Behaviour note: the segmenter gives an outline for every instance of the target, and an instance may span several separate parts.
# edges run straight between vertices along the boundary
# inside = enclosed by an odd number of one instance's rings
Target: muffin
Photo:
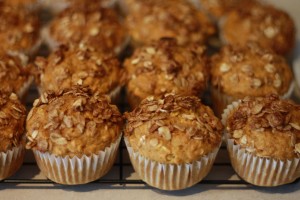
[[[223,115],[222,122],[226,128],[225,135],[227,146],[229,152],[232,165],[234,169],[241,178],[252,184],[260,186],[276,186],[286,184],[292,182],[300,177],[300,127],[299,123],[300,117],[300,106],[292,103],[286,100],[280,100],[278,96],[274,95],[270,95],[265,97],[247,97],[228,106]]]
[[[215,33],[215,27],[204,14],[199,11],[191,4],[185,0],[135,0],[133,6],[130,7],[130,11],[126,18],[126,24],[132,40],[133,46],[148,45],[154,40],[157,40],[163,37],[172,37],[177,39],[179,45],[186,45],[190,43],[198,43],[202,44],[206,42],[207,38]]]
[[[270,5],[261,4],[255,3],[248,3],[246,7],[243,3],[235,9],[229,12],[222,20],[220,24],[220,37],[224,44],[228,44],[237,45],[235,44],[245,45],[249,41],[253,41],[259,43],[262,47],[266,48],[270,48],[277,53],[282,55],[286,55],[290,53],[294,47],[295,41],[295,25],[291,17],[285,12],[281,10],[275,8]]]
[[[200,8],[206,12],[209,16],[215,20],[218,20],[232,10],[233,10],[240,5],[240,6],[244,6],[244,9],[248,8],[248,5],[251,4],[259,4],[259,1],[253,0],[225,0],[227,1],[221,0],[195,0],[198,1],[200,4]]]
[[[32,149],[38,165],[42,172],[50,179],[55,182],[62,184],[83,184],[98,179],[108,172],[114,162],[121,137],[122,117],[116,106],[110,104],[108,97],[94,93],[82,87],[76,87],[69,90],[61,91],[57,93],[45,93],[38,99],[34,102],[32,110],[28,114],[26,125],[27,132],[26,134],[28,141],[26,145],[26,149]]]
[[[80,0],[41,0],[42,5],[50,10],[53,14],[57,14],[70,7],[75,7],[79,8],[88,7],[92,7],[96,8],[103,7],[114,7],[115,5],[117,0],[86,0],[88,1]]]
[[[0,181],[12,175],[19,169],[23,162],[25,150],[25,139],[24,135],[25,131],[25,126],[26,110],[24,106],[20,102],[16,94],[12,93],[7,93],[0,91],[0,153]]]
[[[12,51],[22,53],[31,56],[36,53],[38,49],[40,44],[39,31],[39,20],[36,14],[32,12],[30,12],[26,9],[14,6],[8,5],[7,6],[4,2],[0,2],[0,38],[1,44],[0,51],[3,52]]]
[[[8,5],[15,7],[26,8],[24,9],[33,10],[38,10],[41,6],[40,2],[43,0],[3,0],[0,2],[3,2]]]
[[[56,50],[59,45],[80,45],[84,44],[84,45],[92,47],[97,50],[102,52],[119,54],[124,49],[128,42],[128,38],[126,30],[122,23],[121,23],[117,14],[114,10],[106,8],[96,8],[96,9],[91,6],[89,6],[80,9],[76,7],[71,7],[65,10],[56,17],[53,20],[48,27],[43,30],[43,38],[44,40],[52,51]]]
[[[50,90],[56,92],[58,92],[63,89],[67,89],[77,85],[81,85],[85,87],[89,87],[93,93],[97,91],[103,94],[108,94],[114,101],[118,99],[123,81],[123,71],[120,67],[118,59],[110,55],[105,55],[97,51],[95,51],[85,46],[80,46],[82,48],[61,46],[59,49],[49,55],[48,58],[40,57],[36,57],[35,63],[38,67],[38,71],[36,80],[39,87],[40,93]]]
[[[33,76],[31,74],[31,69],[27,64],[28,58],[24,55],[20,53],[15,53],[9,52],[11,53],[0,53],[0,91],[4,91],[10,93],[14,92],[18,95],[20,99],[23,99],[31,84],[33,80]]]
[[[194,96],[188,96],[169,94],[158,97],[150,96],[141,102],[139,106],[130,113],[124,113],[127,121],[124,131],[126,144],[133,167],[143,181],[154,187],[165,190],[177,190],[189,187],[201,181],[209,172],[213,164],[221,142],[222,132],[222,125],[219,119],[215,117],[211,109],[201,103],[200,99]]]
[[[185,47],[179,46],[175,39],[169,38],[163,38],[158,41],[155,41],[151,44],[136,49],[132,56],[125,61],[124,66],[127,73],[127,82],[126,86],[127,90],[128,101],[132,108],[133,108],[139,104],[141,100],[151,95],[159,95],[167,93],[178,93],[190,95],[201,95],[206,88],[209,75],[208,66],[208,60],[205,54],[205,47],[196,44],[192,44]]]
[[[212,86],[211,90],[214,109],[219,117],[228,104],[238,99],[244,98],[246,96],[262,96],[273,93],[277,94],[285,98],[289,98],[293,90],[293,86],[294,84],[291,70],[284,58],[270,50],[265,49],[254,43],[247,43],[247,46],[233,46],[229,45],[222,48],[220,52],[212,57],[211,62],[211,79]]]

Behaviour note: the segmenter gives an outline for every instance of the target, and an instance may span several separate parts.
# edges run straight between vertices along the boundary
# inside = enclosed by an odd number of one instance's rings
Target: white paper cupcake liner
[[[26,94],[30,87],[34,79],[32,76],[30,78],[29,76],[27,83],[26,81],[22,87],[21,87],[17,93],[17,95],[21,100],[25,100]]]
[[[213,87],[212,86],[211,91],[212,99],[213,105],[212,105],[216,115],[219,116],[221,116],[225,108],[233,102],[239,100],[239,98],[235,98],[229,95],[227,95],[221,92],[217,89]],[[280,97],[280,98],[285,99],[289,99],[291,96],[295,88],[295,81],[292,81],[289,88],[287,92],[281,96]]]
[[[163,164],[149,159],[143,156],[138,152],[134,152],[133,148],[130,145],[125,137],[125,141],[127,149],[128,150],[131,162],[135,170],[143,181],[144,181],[151,186],[164,190],[177,190],[184,189],[190,187],[194,185],[203,179],[209,172],[213,164],[219,148],[217,148],[211,153],[203,157],[199,160],[192,163],[180,164]]]
[[[84,155],[80,158],[76,156],[72,158],[68,156],[63,157],[54,155],[47,152],[43,153],[37,150],[33,150],[34,155],[38,165],[43,174],[51,180],[57,183],[69,185],[83,184],[94,181],[105,175],[109,171],[113,165],[117,154],[120,141],[122,136],[120,136],[115,143],[112,143],[110,147],[105,148],[105,150],[93,155],[89,156]]]
[[[281,185],[293,182],[298,178],[300,178],[300,158],[295,158],[291,160],[280,160],[272,158],[263,157],[257,156],[253,154],[248,152],[243,148],[242,149],[240,145],[234,144],[234,140],[230,138],[230,134],[225,131],[225,136],[227,147],[230,157],[231,163],[234,169],[239,176],[246,181],[254,185],[261,186],[268,186],[268,187]],[[224,112],[222,116],[222,122],[225,127],[226,122],[230,113],[238,107],[241,101],[237,101],[227,107]]]
[[[19,169],[23,162],[25,153],[25,149],[23,145],[18,146],[20,147],[14,147],[13,149],[9,150],[6,152],[1,152],[0,155],[0,180],[7,178],[12,175]]]

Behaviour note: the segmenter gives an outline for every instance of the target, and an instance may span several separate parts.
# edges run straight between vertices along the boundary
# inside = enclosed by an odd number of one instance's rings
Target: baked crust
[[[258,43],[265,48],[271,48],[276,52],[283,55],[290,53],[294,46],[295,42],[295,34],[296,32],[295,25],[291,17],[285,12],[281,10],[275,8],[270,5],[258,4],[248,4],[246,10],[244,5],[242,4],[235,9],[228,13],[221,24],[220,30],[221,37],[225,43],[232,44],[238,44],[245,45],[249,41],[254,41]]]
[[[28,115],[26,124],[27,132],[26,136],[28,140],[26,148],[47,152],[60,156],[78,156],[95,154],[109,146],[118,139],[121,133],[122,117],[118,109],[115,105],[111,105],[108,97],[97,93],[93,93],[86,88],[80,87],[76,87],[69,90],[61,91],[58,93],[43,93],[40,98],[35,101],[32,109]]]
[[[175,37],[180,45],[185,45],[189,43],[205,43],[207,38],[215,33],[215,27],[204,14],[197,10],[188,2],[184,0],[170,0],[166,1],[154,0],[136,0],[131,2],[130,11],[126,19],[126,23],[130,34],[133,40],[136,45],[145,44],[150,44],[152,40],[157,40],[163,37]]]
[[[126,137],[133,149],[149,159],[163,163],[172,163],[177,164],[193,162],[210,153],[214,150],[219,147],[222,135],[222,125],[219,119],[215,117],[212,111],[209,107],[203,105],[197,97],[191,96],[184,96],[171,94],[167,94],[160,97],[150,96],[141,102],[141,104],[133,111],[125,114],[127,121],[124,132]]]
[[[38,67],[37,81],[42,91],[51,90],[57,92],[63,89],[70,88],[75,85],[80,85],[88,87],[94,92],[97,91],[104,94],[108,94],[113,90],[123,84],[123,72],[121,68],[118,59],[111,55],[105,55],[102,53],[89,48],[85,46],[80,46],[82,48],[61,46],[58,50],[50,54],[48,58],[38,57],[36,58],[35,63]]]
[[[179,93],[193,95],[200,95],[206,88],[209,77],[208,66],[208,60],[205,54],[205,47],[195,44],[184,47],[178,45],[175,39],[167,38],[163,38],[158,41],[146,46],[141,47],[136,49],[133,55],[125,61],[124,66],[127,72],[127,89],[128,93],[136,97],[140,101],[150,95],[159,95],[167,93]]]
[[[85,8],[81,8],[73,7],[68,8],[62,12],[50,23],[49,30],[49,34],[52,40],[53,40],[59,44],[72,45],[80,45],[84,44],[84,45],[92,47],[102,52],[107,53],[116,53],[120,51],[124,44],[127,39],[127,35],[125,27],[121,23],[115,11],[111,9],[98,7],[86,6]]]
[[[0,38],[1,44],[0,51],[7,52],[7,50],[20,52],[25,53],[29,53],[32,48],[38,43],[39,39],[39,30],[40,26],[38,17],[35,12],[30,12],[26,9],[15,6],[11,6],[4,3],[0,1]]]
[[[292,159],[296,157],[300,158],[300,127],[299,123],[300,117],[300,107],[287,100],[280,100],[278,96],[274,95],[270,95],[263,98],[246,97],[234,111],[229,114],[226,126],[226,129],[234,141],[247,151],[261,157],[270,157],[283,160],[288,159]]]
[[[26,66],[27,64],[27,60],[28,60],[26,56],[20,53],[0,53],[0,91],[4,91],[9,93],[13,92],[18,94],[22,88],[30,79],[31,75],[31,71],[30,67]]]
[[[0,148],[0,152],[5,152],[12,149],[13,147],[17,147],[25,144],[24,136],[25,128],[26,110],[24,106],[22,105],[18,99],[17,95],[14,93],[10,93],[0,92]]]
[[[221,52],[213,56],[211,63],[212,67],[211,69],[212,83],[213,87],[217,89],[221,92],[236,98],[242,98],[246,96],[261,96],[274,93],[281,95],[287,93],[291,85],[293,79],[291,70],[286,61],[283,57],[259,46],[255,43],[247,43],[247,45],[243,47],[239,46],[226,46],[221,49]]]

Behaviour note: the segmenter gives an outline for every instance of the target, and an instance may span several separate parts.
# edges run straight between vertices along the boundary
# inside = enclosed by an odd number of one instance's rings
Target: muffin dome
[[[142,101],[140,105],[132,113],[124,113],[127,120],[127,124],[125,128],[125,136],[134,151],[138,152],[145,157],[161,163],[171,163],[175,164],[188,163],[195,161],[217,149],[221,143],[222,129],[221,122],[214,115],[212,111],[209,107],[203,105],[197,97],[176,95],[172,94],[167,94],[160,98],[151,96]]]
[[[96,93],[92,94],[91,91],[84,88],[78,87],[56,93],[45,93],[41,95],[41,97],[34,102],[34,106],[28,115],[26,125],[28,142],[26,147],[43,152],[48,152],[57,156],[64,156],[68,155],[71,157],[75,156],[79,157],[83,155],[89,156],[103,150],[118,139],[121,131],[122,119],[121,115],[116,106],[110,104],[109,99],[105,96],[100,95]]]

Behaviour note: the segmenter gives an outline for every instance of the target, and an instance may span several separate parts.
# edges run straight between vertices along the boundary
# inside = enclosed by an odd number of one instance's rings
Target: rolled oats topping
[[[292,49],[294,47],[296,31],[295,29],[295,25],[291,17],[285,12],[281,10],[275,8],[270,5],[259,3],[248,3],[245,1],[246,3],[240,3],[237,9],[233,9],[226,15],[225,19],[220,28],[222,37],[226,43],[235,45],[236,44],[245,45],[249,41],[253,41],[259,43],[262,47],[266,48],[270,48],[276,52],[280,54],[285,55],[289,53]]]
[[[213,56],[211,60],[212,70],[211,68],[212,80],[212,85],[219,90],[224,93],[237,98],[242,98],[246,96],[263,96],[263,95],[275,93],[279,95],[283,95],[289,91],[293,78],[291,70],[285,58],[277,54],[258,45],[258,44],[249,42],[245,47],[230,45],[226,46],[221,49],[221,52]],[[235,87],[238,83],[239,87]]]
[[[258,155],[266,157],[274,157],[280,159],[288,159],[299,156],[298,148],[300,141],[300,106],[286,100],[280,100],[278,96],[274,95],[270,95],[265,97],[248,97],[241,101],[237,108],[229,115],[226,125],[226,129],[236,143],[241,145],[244,148],[249,148]]]
[[[121,23],[115,11],[111,9],[105,8],[100,8],[91,6],[87,6],[87,7],[79,9],[75,7],[71,7],[65,10],[51,22],[49,31],[50,37],[60,44],[70,45],[69,44],[75,45],[78,44],[79,46],[83,44],[92,47],[97,50],[106,53],[108,52],[113,53],[117,53],[127,38],[127,35],[124,27]]]
[[[15,51],[19,52],[28,53],[31,49],[31,48],[37,44],[39,37],[39,22],[38,18],[36,14],[30,12],[26,9],[15,6],[8,5],[4,2],[0,2],[0,37],[1,45],[0,50],[7,52],[7,50]]]
[[[207,38],[215,33],[215,27],[205,15],[193,7],[188,1],[182,0],[170,0],[166,1],[154,0],[149,1],[147,0],[134,0],[133,2],[129,3],[130,11],[126,19],[126,23],[133,40],[138,44],[150,44],[152,40],[157,40],[162,37],[175,37],[180,45],[185,45],[189,43],[205,43]]]
[[[35,102],[34,106],[28,115],[26,125],[27,131],[26,135],[28,140],[25,148],[38,150],[42,152],[48,152],[60,156],[78,156],[96,154],[100,151],[110,146],[111,143],[115,142],[120,135],[122,123],[122,116],[115,105],[111,105],[108,97],[97,93],[92,93],[89,89],[82,87],[73,87],[72,89],[61,91],[56,93],[52,92],[45,93]]]
[[[106,55],[88,48],[82,48],[61,46],[58,50],[52,53],[48,58],[38,57],[36,58],[35,63],[38,68],[37,80],[40,86],[42,91],[52,90],[57,92],[64,89],[70,88],[75,85],[88,86],[93,91],[98,90],[106,95],[119,86],[123,84],[122,81],[123,72],[120,67],[118,59],[110,55]]]
[[[0,53],[0,91],[4,91],[9,93],[13,92],[17,94],[24,85],[31,79],[32,79],[31,75],[31,71],[30,67],[26,66],[27,62],[27,57],[24,55],[20,53]]]
[[[197,97],[191,96],[186,96],[170,94],[166,94],[160,97],[149,97],[142,101],[141,104],[130,113],[125,113],[125,117],[127,121],[124,132],[126,137],[135,151],[139,151],[143,155],[161,162],[184,163],[199,159],[201,157],[211,152],[218,147],[221,141],[222,130],[222,126],[219,119],[215,117],[212,111],[209,107],[203,105]],[[168,154],[174,154],[173,158],[170,160],[166,158]]]
[[[124,66],[127,72],[127,87],[128,91],[141,99],[145,98],[150,95],[159,95],[167,93],[183,93],[193,95],[200,95],[206,88],[209,75],[208,68],[208,60],[205,54],[205,47],[194,44],[186,47],[182,47],[177,44],[175,39],[167,38],[163,38],[158,41],[154,42],[150,45],[138,48],[130,58],[125,61]]]
[[[23,138],[25,130],[25,126],[26,110],[24,106],[22,105],[18,99],[17,95],[14,93],[10,93],[0,92],[0,136],[1,140],[0,145],[0,152],[4,152],[20,145],[24,145],[25,142]]]

